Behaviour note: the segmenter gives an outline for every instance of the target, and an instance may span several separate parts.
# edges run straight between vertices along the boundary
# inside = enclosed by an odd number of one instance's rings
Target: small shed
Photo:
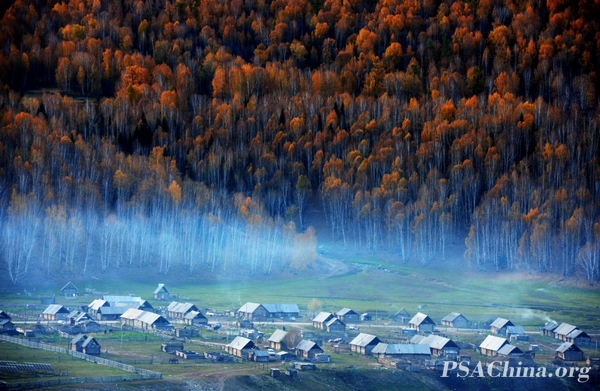
[[[63,306],[59,304],[52,304],[46,308],[42,314],[42,318],[45,320],[52,321],[61,320],[65,320],[67,316],[70,312]]]
[[[283,350],[287,349],[285,339],[288,333],[285,331],[278,329],[273,332],[273,333],[269,338],[268,340],[270,348],[276,349],[279,350]]]
[[[453,312],[448,315],[442,319],[441,324],[449,327],[460,328],[464,328],[468,327],[469,322],[462,314],[454,312]]]
[[[253,329],[254,327],[254,323],[246,319],[242,319],[237,323],[238,327],[243,328],[249,329]]]
[[[77,298],[78,296],[78,289],[70,280],[61,290],[62,294],[63,292],[64,297],[71,298]]]
[[[208,324],[208,319],[199,311],[190,311],[184,316],[184,320],[185,324],[193,326],[197,326],[206,325]]]
[[[371,351],[377,344],[381,342],[378,337],[373,335],[364,333],[360,333],[358,336],[353,339],[350,343],[351,351],[365,355],[371,355]]]
[[[251,352],[251,360],[257,362],[268,362],[269,360],[269,352],[256,349]]]
[[[418,330],[419,332],[432,333],[436,324],[428,315],[418,312],[409,322],[409,327]]]
[[[315,342],[307,340],[303,340],[295,347],[296,354],[297,356],[309,359],[313,359],[317,353],[323,353],[323,350]]]
[[[503,318],[498,317],[490,326],[491,328],[491,332],[497,334],[502,335],[506,335],[506,328],[509,326],[515,326],[510,320]]]
[[[292,361],[296,359],[297,359],[297,357],[291,353],[290,353],[286,351],[280,351],[282,352],[277,352],[275,355],[276,360],[279,361]]]
[[[368,321],[372,321],[372,315],[368,313],[364,313],[360,315],[360,317],[361,321],[365,322]]]
[[[270,376],[275,378],[279,378],[280,376],[280,372],[281,372],[279,368],[270,368]]]
[[[343,308],[334,315],[336,315],[338,319],[347,324],[348,323],[355,323],[359,321],[359,314],[353,310],[349,308]]]
[[[101,347],[100,345],[95,338],[91,337],[87,337],[83,343],[82,344],[82,352],[86,354],[99,356],[101,351]]]
[[[574,344],[570,342],[565,342],[559,346],[556,350],[556,357],[565,361],[584,361],[584,354],[582,350]]]
[[[523,326],[507,326],[506,329],[506,337],[511,338],[509,337],[521,335],[525,335],[525,332]]]
[[[169,341],[171,342],[166,342],[162,343],[161,348],[162,351],[168,353],[173,354],[177,351],[183,351],[183,343],[178,341]]]
[[[164,284],[160,283],[159,283],[157,288],[154,292],[154,298],[157,300],[162,300],[160,301],[166,300],[170,300],[170,295],[167,289]]]

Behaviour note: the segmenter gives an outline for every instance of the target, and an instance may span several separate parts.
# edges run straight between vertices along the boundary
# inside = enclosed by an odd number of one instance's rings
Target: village
[[[78,307],[74,304],[91,295],[81,295],[76,286],[69,281],[62,289],[59,296],[40,298],[40,312],[30,311],[29,316],[0,309],[0,337],[3,341],[19,343],[16,339],[54,342],[85,359],[93,356],[113,358],[118,335],[123,350],[123,333],[127,333],[126,345],[132,335],[144,337],[144,351],[151,351],[151,360],[138,360],[143,364],[167,363],[172,364],[192,363],[196,365],[225,363],[234,364],[250,363],[272,377],[284,376],[294,379],[300,372],[340,364],[355,363],[413,372],[442,371],[445,361],[455,361],[467,366],[475,366],[478,362],[507,361],[511,367],[574,367],[587,366],[597,372],[600,362],[596,340],[574,324],[548,322],[540,325],[535,331],[498,315],[492,323],[471,322],[465,314],[453,312],[437,321],[423,312],[411,314],[404,308],[382,320],[372,313],[357,311],[350,308],[312,313],[293,303],[263,303],[247,302],[238,308],[219,311],[186,301],[182,302],[163,284],[159,284],[149,300],[133,295],[104,295]],[[52,363],[39,363],[38,368],[11,360],[0,361],[0,374],[27,378],[53,375],[47,371]]]

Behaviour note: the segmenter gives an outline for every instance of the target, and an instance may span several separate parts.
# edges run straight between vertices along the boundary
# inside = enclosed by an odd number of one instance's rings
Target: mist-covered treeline
[[[48,218],[64,209],[67,223],[72,216],[109,232],[113,218],[123,227],[148,221],[153,235],[149,259],[161,272],[169,269],[171,253],[160,246],[182,227],[179,216],[198,215],[198,241],[210,245],[211,213],[228,228],[248,239],[262,223],[264,236],[284,237],[286,222],[294,221],[303,233],[308,211],[321,211],[331,238],[352,249],[392,252],[399,261],[432,265],[445,259],[449,243],[466,243],[465,261],[482,270],[524,270],[584,277],[593,284],[600,276],[600,118],[598,99],[600,62],[598,4],[593,2],[529,1],[303,1],[105,1],[55,1],[15,0],[3,17],[0,32],[0,76],[6,85],[0,96],[0,175],[5,244],[16,232],[44,239],[33,246],[4,247],[3,260],[37,257],[64,250],[63,239],[54,239]],[[114,265],[101,251],[119,252],[120,264],[131,262],[124,247],[104,250],[99,241],[107,235],[93,235],[95,260],[87,265]],[[40,224],[23,209],[7,209],[13,199],[37,199]],[[251,198],[259,213],[233,199],[238,193]],[[252,264],[270,270],[268,257]],[[181,244],[186,234],[182,230],[171,238]],[[52,89],[32,94],[26,90],[40,87]],[[76,248],[77,259],[88,259]]]
[[[262,220],[264,213],[258,204],[240,194],[235,195],[228,206],[221,207],[223,200],[212,194],[212,190],[199,186],[196,200],[184,202],[178,184],[174,181],[164,194],[161,207],[155,205],[150,215],[136,206],[128,205],[110,214],[100,214],[91,208],[68,208],[55,204],[43,210],[43,205],[34,194],[20,195],[13,191],[7,216],[3,219],[2,240],[3,260],[11,282],[16,283],[31,274],[52,274],[59,273],[87,275],[125,267],[148,270],[166,274],[173,268],[180,273],[197,274],[231,272],[271,274],[291,269],[301,270],[313,265],[316,252],[315,232],[311,227],[303,234],[297,234],[293,221],[286,226],[283,221]]]

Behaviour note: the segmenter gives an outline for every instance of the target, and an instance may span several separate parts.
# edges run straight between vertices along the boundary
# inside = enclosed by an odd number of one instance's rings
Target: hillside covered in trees
[[[123,267],[148,267],[163,273],[178,269],[194,273],[241,270],[270,274],[288,268],[305,269],[314,262],[318,233],[305,222],[307,210],[322,210],[329,236],[348,248],[390,252],[401,262],[418,262],[428,268],[445,259],[447,244],[456,240],[466,243],[465,262],[481,270],[522,270],[585,277],[590,284],[600,278],[600,114],[598,102],[600,51],[599,3],[591,0],[572,1],[297,0],[71,1],[18,0],[4,6],[0,27],[0,173],[1,263],[15,284],[33,273],[87,273]]]

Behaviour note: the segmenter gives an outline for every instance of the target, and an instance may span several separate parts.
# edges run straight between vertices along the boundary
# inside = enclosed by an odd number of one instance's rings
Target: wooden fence
[[[54,379],[48,380],[27,382],[11,383],[6,384],[6,391],[33,389],[43,389],[47,387],[53,387],[70,384],[95,383],[99,383],[118,382],[125,381],[146,380],[150,379],[147,375],[137,374],[131,375],[110,376],[96,377],[88,377],[70,378]]]
[[[36,349],[40,349],[62,353],[68,354],[84,360],[107,366],[138,374],[134,376],[142,376],[135,379],[138,380],[161,379],[163,374],[142,368],[137,368],[133,366],[106,359],[101,357],[94,356],[79,352],[43,343],[34,342],[29,340],[2,335],[0,335],[0,339],[9,342]],[[82,380],[86,378],[78,378]],[[122,380],[114,380],[118,382]]]

